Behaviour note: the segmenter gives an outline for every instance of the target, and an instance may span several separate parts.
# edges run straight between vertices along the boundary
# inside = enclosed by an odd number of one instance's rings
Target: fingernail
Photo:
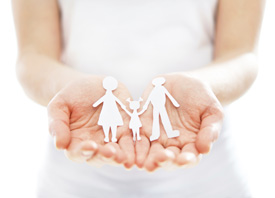
[[[53,137],[54,141],[54,144],[57,150],[62,150],[58,147],[57,146],[57,140],[56,136]]]
[[[112,153],[116,153],[116,149],[112,146],[109,146],[109,148]]]
[[[82,151],[82,155],[86,156],[90,156],[94,153],[91,151]]]
[[[55,146],[56,144],[56,140],[57,142],[56,137],[57,136],[53,136],[54,142]]]
[[[55,137],[56,136],[56,132],[54,131],[51,132],[52,137]]]
[[[190,153],[185,153],[185,157],[187,161],[188,160],[190,162],[195,162],[196,158],[194,154]]]
[[[174,152],[173,152],[169,150],[165,150],[165,154],[170,158],[175,158],[175,156]]]
[[[97,148],[97,144],[94,142],[90,142],[90,144],[95,150]]]

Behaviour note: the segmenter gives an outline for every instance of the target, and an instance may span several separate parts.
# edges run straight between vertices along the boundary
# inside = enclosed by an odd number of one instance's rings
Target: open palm
[[[141,129],[141,141],[136,142],[136,162],[139,167],[143,167],[149,171],[153,171],[159,167],[163,167],[170,168],[176,166],[184,166],[198,163],[200,158],[200,154],[209,152],[212,144],[218,137],[219,132],[221,128],[223,116],[221,105],[210,88],[202,82],[192,77],[182,74],[172,74],[163,76],[166,80],[164,86],[180,105],[179,107],[175,107],[171,101],[166,96],[166,109],[174,130],[178,130],[180,133],[179,137],[173,138],[168,138],[166,133],[162,124],[160,126],[160,136],[157,140],[150,142],[150,137],[152,133],[153,113],[152,105],[149,105],[149,107],[145,113],[141,115],[141,120],[143,125]],[[153,86],[149,85],[143,96],[145,100],[149,95],[153,88]]]
[[[92,107],[94,103],[106,93],[102,86],[103,77],[92,76],[72,83],[59,92],[53,99],[48,106],[49,123],[51,135],[55,135],[56,147],[60,149],[65,149],[66,156],[70,159],[77,162],[82,162],[86,161],[92,165],[101,165],[107,163],[112,163],[124,164],[125,167],[129,168],[134,164],[135,156],[134,145],[131,133],[128,127],[129,119],[125,112],[119,107],[120,113],[124,122],[124,125],[117,128],[117,142],[113,142],[105,143],[102,127],[97,124],[101,110],[102,104],[96,107]],[[123,104],[130,95],[127,89],[119,82],[118,88],[113,93]]]

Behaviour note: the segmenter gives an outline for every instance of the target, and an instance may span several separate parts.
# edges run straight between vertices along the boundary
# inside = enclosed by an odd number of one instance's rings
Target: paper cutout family
[[[170,99],[172,103],[175,107],[179,107],[179,105],[176,101],[163,85],[166,81],[164,77],[160,77],[153,79],[152,83],[154,87],[151,92],[141,111],[138,112],[142,98],[137,101],[131,101],[129,97],[127,100],[129,103],[130,108],[133,112],[129,112],[126,107],[112,92],[114,90],[118,87],[118,83],[116,79],[109,76],[103,79],[103,87],[106,91],[105,95],[101,97],[98,101],[93,104],[93,107],[96,107],[102,103],[103,103],[101,111],[98,122],[98,125],[102,126],[105,136],[104,141],[109,143],[109,132],[111,129],[112,137],[112,142],[117,142],[116,134],[117,132],[117,126],[123,126],[123,121],[116,103],[118,103],[125,112],[130,116],[130,120],[129,127],[133,133],[133,141],[141,140],[140,133],[140,127],[142,127],[142,124],[139,118],[140,115],[144,113],[147,109],[150,103],[152,104],[153,108],[153,119],[152,134],[150,137],[150,141],[157,140],[160,136],[160,125],[159,118],[161,118],[162,123],[168,137],[169,138],[179,137],[179,130],[173,130],[165,106],[166,100],[166,96]]]

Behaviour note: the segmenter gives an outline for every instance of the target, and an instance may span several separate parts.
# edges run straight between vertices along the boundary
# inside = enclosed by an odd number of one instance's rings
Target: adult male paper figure
[[[160,125],[159,118],[160,116],[165,131],[168,137],[169,138],[178,137],[179,135],[179,131],[177,130],[173,130],[165,107],[166,100],[166,96],[170,99],[172,103],[175,107],[179,107],[180,106],[177,102],[167,90],[163,85],[164,84],[166,80],[162,77],[158,77],[158,78],[153,79],[152,83],[154,87],[149,96],[144,106],[143,107],[143,111],[145,111],[148,107],[150,101],[153,107],[153,121],[152,134],[150,137],[150,141],[152,141],[157,140],[160,136]]]

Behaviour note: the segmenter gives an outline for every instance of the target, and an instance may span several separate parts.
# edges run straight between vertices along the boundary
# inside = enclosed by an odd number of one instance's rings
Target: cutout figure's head
[[[110,76],[106,77],[105,77],[103,81],[103,85],[104,89],[113,91],[114,90],[117,88],[118,84],[117,80],[114,78]]]
[[[130,109],[135,110],[139,109],[140,107],[140,102],[144,100],[141,98],[140,97],[139,101],[131,101],[129,97],[127,100],[128,101],[130,105]]]
[[[153,78],[152,84],[155,86],[160,86],[164,84],[166,80],[165,79],[164,77],[159,77],[154,79]]]

